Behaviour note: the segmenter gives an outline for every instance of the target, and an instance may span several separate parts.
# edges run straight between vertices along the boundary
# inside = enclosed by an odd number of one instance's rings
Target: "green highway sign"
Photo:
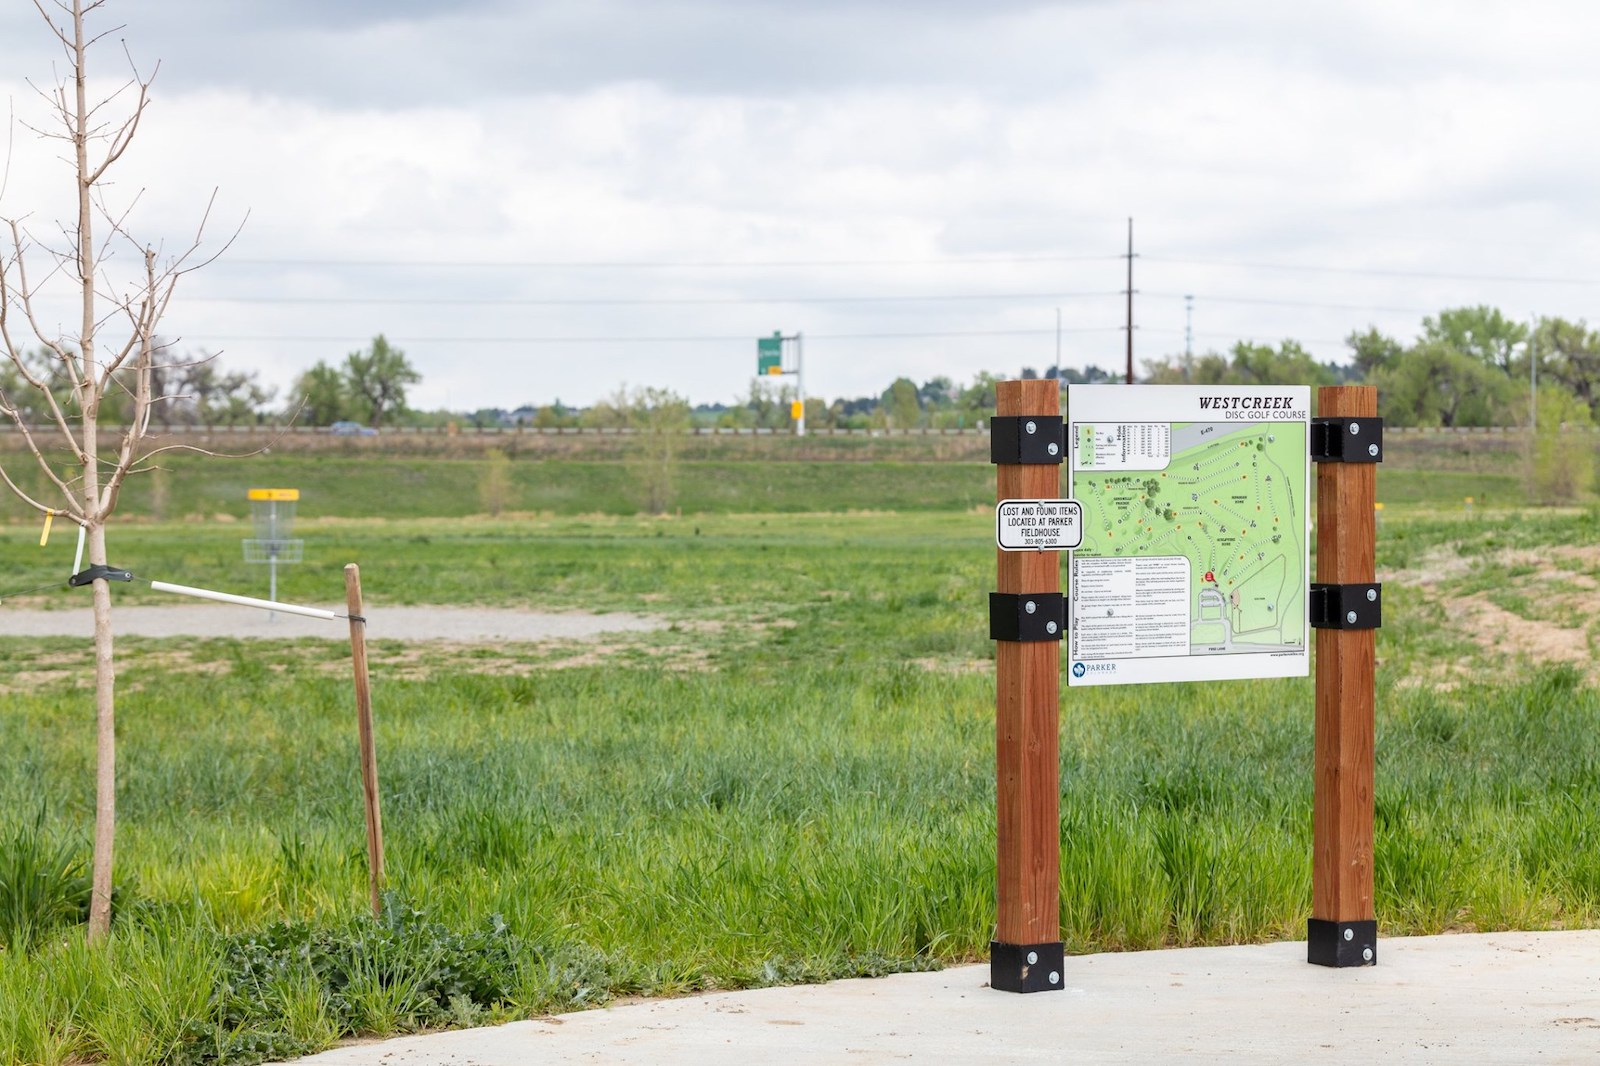
[[[782,334],[776,332],[770,337],[758,338],[758,375],[782,374]]]

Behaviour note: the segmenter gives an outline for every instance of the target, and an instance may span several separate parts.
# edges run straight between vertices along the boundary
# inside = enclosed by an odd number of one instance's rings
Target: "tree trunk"
[[[101,578],[92,584],[93,595],[96,693],[96,800],[91,897],[88,938],[92,944],[108,935],[111,918],[116,792],[116,758],[114,697],[115,675],[110,592],[108,582]],[[105,565],[107,561],[104,525],[97,525],[88,532],[90,565]]]
[[[97,326],[95,304],[96,261],[92,232],[91,190],[96,179],[88,162],[87,149],[92,130],[86,95],[86,47],[83,2],[72,0],[73,39],[69,52],[74,60],[74,114],[70,127],[74,144],[78,190],[77,265],[81,291],[81,330],[78,337],[82,377],[78,390],[83,426],[81,461],[83,465],[82,502],[87,531],[90,566],[107,563],[104,523],[100,494],[98,419],[101,398],[95,354]],[[115,755],[114,668],[109,585],[104,579],[93,582],[96,677],[96,812],[88,940],[92,943],[104,939],[109,932],[115,823]]]

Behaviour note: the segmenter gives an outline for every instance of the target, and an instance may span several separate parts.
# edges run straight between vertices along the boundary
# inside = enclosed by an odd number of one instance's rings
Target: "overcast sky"
[[[108,89],[129,70],[119,39],[144,70],[161,61],[151,111],[107,198],[121,206],[142,190],[129,227],[141,242],[183,247],[214,187],[213,248],[248,214],[238,238],[215,265],[187,279],[163,332],[283,388],[315,360],[337,361],[383,331],[425,375],[412,401],[425,408],[592,402],[624,384],[668,386],[698,402],[735,400],[749,389],[758,334],[804,333],[807,394],[832,398],[880,392],[892,379],[1045,369],[1055,360],[1059,307],[1062,364],[1122,366],[1126,219],[1135,218],[1136,359],[1184,351],[1185,294],[1193,294],[1194,350],[1297,338],[1322,359],[1345,359],[1344,336],[1371,323],[1407,339],[1438,308],[1488,302],[1519,318],[1545,313],[1600,321],[1600,148],[1590,120],[1600,96],[1600,6],[1576,2],[1025,2],[936,0],[570,0],[556,4],[499,0],[109,0],[95,70]],[[0,0],[0,84],[17,118],[1,210],[47,241],[70,210],[70,179],[55,146],[21,126],[49,121],[37,94],[63,69],[60,53],[28,0]]]

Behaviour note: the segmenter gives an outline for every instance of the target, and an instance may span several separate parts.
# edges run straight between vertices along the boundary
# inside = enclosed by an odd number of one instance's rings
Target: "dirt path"
[[[657,630],[668,624],[662,620],[630,614],[547,613],[507,608],[415,606],[367,606],[368,637],[379,640],[481,642],[506,641],[533,642],[556,639],[583,639],[609,633]],[[156,637],[221,637],[274,639],[312,637],[345,640],[350,632],[344,619],[330,622],[235,606],[203,604],[178,604],[170,606],[123,606],[115,608],[113,624],[118,635]],[[0,636],[92,636],[92,615],[88,609],[46,611],[0,606]],[[320,605],[342,612],[344,604]]]

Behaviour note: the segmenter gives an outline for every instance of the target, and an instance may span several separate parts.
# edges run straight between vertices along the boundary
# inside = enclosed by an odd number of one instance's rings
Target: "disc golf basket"
[[[299,495],[299,489],[268,488],[247,490],[251,506],[254,537],[243,541],[244,560],[248,564],[266,564],[269,568],[269,600],[276,603],[277,565],[302,562],[303,540],[292,537],[293,524]]]

